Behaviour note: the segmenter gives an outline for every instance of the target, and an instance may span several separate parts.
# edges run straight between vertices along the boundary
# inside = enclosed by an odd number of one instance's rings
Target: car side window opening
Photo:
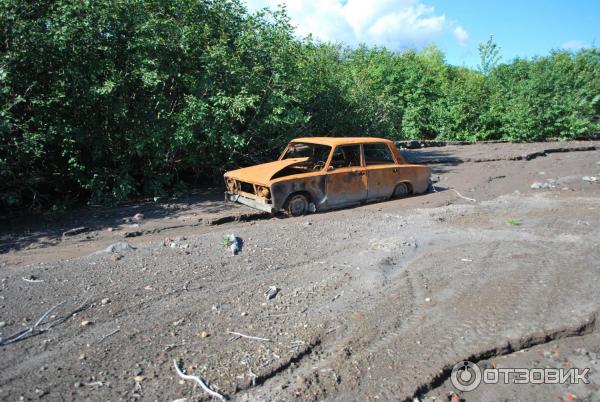
[[[339,146],[335,148],[330,165],[331,166],[337,169],[345,167],[360,167],[361,165],[360,145],[349,145],[345,146]]]
[[[363,145],[365,160],[365,165],[374,165],[395,163],[389,148],[386,144],[380,143],[374,143],[370,144],[365,144]]]

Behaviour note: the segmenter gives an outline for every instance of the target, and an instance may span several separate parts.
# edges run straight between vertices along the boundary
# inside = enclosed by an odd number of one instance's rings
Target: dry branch
[[[89,299],[88,297],[84,303],[64,317],[58,318],[48,323],[42,327],[41,325],[51,312],[66,302],[64,301],[54,306],[48,310],[36,321],[34,325],[23,330],[5,339],[0,339],[0,346],[5,346],[30,337],[40,334],[49,330],[55,326],[65,321],[77,313],[85,309],[85,308]]]
[[[226,331],[230,334],[245,338],[250,339],[268,342],[271,342],[271,340],[269,339],[251,336],[247,335],[238,332],[230,331]]]
[[[201,386],[203,390],[212,396],[218,398],[222,400],[226,400],[226,397],[211,389],[205,384],[201,378],[197,376],[184,374],[181,370],[177,361],[173,360],[174,364],[177,374],[182,378],[186,380],[193,380]]]

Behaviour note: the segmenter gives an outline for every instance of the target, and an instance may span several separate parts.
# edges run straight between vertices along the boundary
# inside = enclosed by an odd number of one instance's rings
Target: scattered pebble
[[[4,321],[0,321],[0,328],[3,328],[6,324],[6,322]]]
[[[211,337],[210,336],[210,334],[205,331],[203,331],[200,333],[200,337],[203,338]]]
[[[145,377],[144,376],[140,376],[138,375],[133,378],[135,382],[139,383],[140,382],[144,381],[145,379]]]
[[[92,322],[90,321],[85,320],[81,322],[81,326],[88,326],[92,324]]]
[[[426,299],[425,297],[425,302],[430,302],[431,300],[431,298],[427,297]]]
[[[546,182],[535,182],[529,187],[532,189],[542,189],[551,188],[551,184]]]
[[[105,249],[104,250],[105,252],[114,253],[120,253],[130,251],[134,249],[134,248],[129,245],[129,243],[125,242],[118,242],[112,244]]]
[[[276,297],[280,290],[277,286],[272,286],[263,294],[266,296],[267,300],[270,300]]]
[[[104,305],[105,305],[111,302],[111,300],[109,298],[105,298],[101,300],[101,304]]]
[[[142,213],[138,213],[133,216],[133,220],[140,221],[144,219],[144,215]]]
[[[360,321],[364,320],[364,314],[363,314],[360,312],[353,312],[351,316],[352,320],[356,321]]]
[[[583,176],[582,179],[584,181],[590,182],[594,182],[598,181],[598,178],[595,176]]]

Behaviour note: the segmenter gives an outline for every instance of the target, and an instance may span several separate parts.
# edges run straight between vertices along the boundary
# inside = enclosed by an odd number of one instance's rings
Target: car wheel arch
[[[397,192],[398,188],[402,185],[406,186],[406,192],[404,196],[413,194],[414,189],[411,182],[407,180],[403,180],[395,184],[392,194],[392,198],[397,197],[398,197]]]

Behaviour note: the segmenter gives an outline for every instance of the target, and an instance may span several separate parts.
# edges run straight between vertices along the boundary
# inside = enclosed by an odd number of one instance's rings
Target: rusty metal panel
[[[289,166],[307,161],[307,158],[293,158],[291,159],[280,160],[248,167],[227,172],[224,178],[232,178],[246,182],[264,185],[268,185],[269,182],[274,174]]]
[[[327,198],[327,206],[338,206],[351,204],[365,201],[367,197],[367,177],[365,169],[361,167],[351,167],[336,169],[327,173],[327,186],[326,190]]]
[[[398,173],[400,166],[395,164],[389,164],[387,165],[381,165],[367,166],[366,169],[368,181],[368,189],[367,200],[372,201],[376,200],[387,199],[391,197],[397,184],[398,184],[400,175]]]
[[[429,181],[431,172],[431,168],[427,166],[417,165],[410,165],[400,165],[398,171],[398,182],[408,182],[411,186],[413,194],[418,194],[423,193],[427,191],[429,187]]]

